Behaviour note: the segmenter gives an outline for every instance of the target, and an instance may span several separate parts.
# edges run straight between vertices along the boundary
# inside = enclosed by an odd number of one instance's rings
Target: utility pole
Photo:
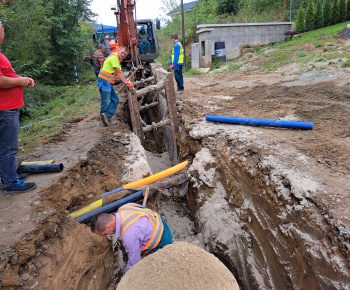
[[[184,19],[184,11],[183,0],[181,0],[181,8],[182,24],[182,42],[184,57],[184,67],[186,67],[186,62],[185,45],[185,36]]]

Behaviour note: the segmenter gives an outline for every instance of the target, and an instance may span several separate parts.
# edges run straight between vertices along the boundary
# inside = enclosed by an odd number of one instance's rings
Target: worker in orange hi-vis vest
[[[172,235],[169,227],[160,215],[152,210],[134,203],[127,203],[118,209],[117,213],[113,214],[106,214],[106,213],[94,216],[90,224],[92,232],[102,236],[115,235],[116,238],[120,238],[127,254],[128,254],[128,263],[125,272],[141,260],[141,254],[145,255],[153,253],[169,244],[172,244]]]
[[[116,123],[116,121],[111,119],[114,115],[117,109],[119,101],[119,97],[115,91],[113,86],[116,80],[119,79],[129,88],[133,88],[133,84],[127,80],[121,70],[120,62],[126,57],[130,50],[125,46],[119,48],[117,53],[111,55],[104,60],[102,68],[100,70],[97,80],[97,85],[99,89],[101,97],[101,103],[100,116],[103,123],[106,126],[112,125]]]

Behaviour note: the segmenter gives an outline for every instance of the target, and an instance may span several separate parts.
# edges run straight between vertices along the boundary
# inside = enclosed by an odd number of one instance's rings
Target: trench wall
[[[310,192],[317,190],[313,182],[305,183],[302,174],[295,176],[278,159],[278,152],[274,156],[266,154],[272,145],[264,143],[250,143],[245,134],[234,129],[229,132],[221,125],[214,126],[203,122],[194,126],[192,120],[185,120],[180,137],[181,159],[193,156],[193,162],[188,171],[190,182],[187,198],[191,213],[202,235],[206,250],[216,255],[233,273],[243,289],[348,289],[350,284],[349,257],[349,236],[328,220],[325,211],[310,198]],[[293,178],[300,180],[300,184],[295,183]]]

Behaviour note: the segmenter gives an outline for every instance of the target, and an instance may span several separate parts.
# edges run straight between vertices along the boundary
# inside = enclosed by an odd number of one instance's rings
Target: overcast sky
[[[90,7],[92,11],[98,15],[96,19],[96,23],[101,23],[105,25],[109,25],[114,26],[116,25],[116,19],[114,13],[111,9],[111,7],[115,6],[118,0],[93,0]],[[161,9],[160,9],[163,5],[161,0],[136,0],[136,7],[137,19],[154,19],[158,17],[165,17],[165,16]],[[184,3],[186,3],[193,0],[185,0]]]

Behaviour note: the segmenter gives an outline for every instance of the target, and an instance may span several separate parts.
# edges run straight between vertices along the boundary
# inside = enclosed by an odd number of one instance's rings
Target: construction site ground
[[[348,244],[350,223],[350,70],[346,68],[315,69],[301,74],[287,73],[297,69],[289,67],[281,71],[246,74],[238,72],[233,74],[213,73],[185,78],[185,93],[177,96],[177,105],[180,122],[179,153],[180,159],[204,159],[213,155],[218,164],[211,168],[231,168],[236,159],[246,160],[243,168],[252,179],[255,175],[255,164],[259,164],[261,172],[269,171],[270,183],[275,188],[276,198],[280,198],[322,211],[320,216],[299,214],[306,224],[314,224],[309,219],[322,217],[345,238],[339,241],[342,245]],[[111,243],[105,238],[92,234],[87,226],[79,224],[70,218],[69,211],[96,200],[100,194],[142,177],[147,170],[134,160],[132,154],[137,146],[123,112],[126,100],[124,95],[117,112],[117,124],[106,128],[99,119],[97,108],[95,113],[67,124],[64,130],[51,141],[22,156],[24,160],[32,161],[53,159],[64,164],[64,171],[60,173],[30,175],[28,181],[38,182],[38,188],[28,193],[8,196],[0,191],[0,289],[113,289],[113,265],[116,259],[111,248]],[[163,215],[172,230],[175,241],[186,241],[211,251],[205,234],[200,234],[200,216],[195,214],[194,207],[199,203],[167,193],[149,201],[151,205]],[[313,122],[313,130],[302,130],[209,123],[204,120],[207,115],[256,119]],[[147,152],[152,174],[171,166],[165,152]],[[197,181],[190,179],[189,190],[193,187],[201,188],[196,182],[200,180],[210,185],[210,177],[204,172],[192,168],[191,174]],[[233,270],[234,266],[226,264],[234,273],[242,288],[256,289],[270,283],[261,281],[260,285],[245,281],[246,277]],[[333,246],[332,250],[349,259],[349,249]],[[228,200],[230,205],[239,207],[245,200]],[[328,231],[330,241],[335,232],[323,230],[325,236]],[[135,172],[132,176],[129,171],[131,163]],[[337,289],[345,289],[343,281]],[[300,289],[291,283],[288,288]],[[271,207],[265,211],[278,211]],[[228,152],[237,152],[236,157]],[[223,227],[218,221],[216,227]],[[270,282],[276,286],[279,282]],[[218,151],[213,153],[213,146]],[[112,134],[120,132],[117,137]],[[350,269],[348,264],[343,267]]]

